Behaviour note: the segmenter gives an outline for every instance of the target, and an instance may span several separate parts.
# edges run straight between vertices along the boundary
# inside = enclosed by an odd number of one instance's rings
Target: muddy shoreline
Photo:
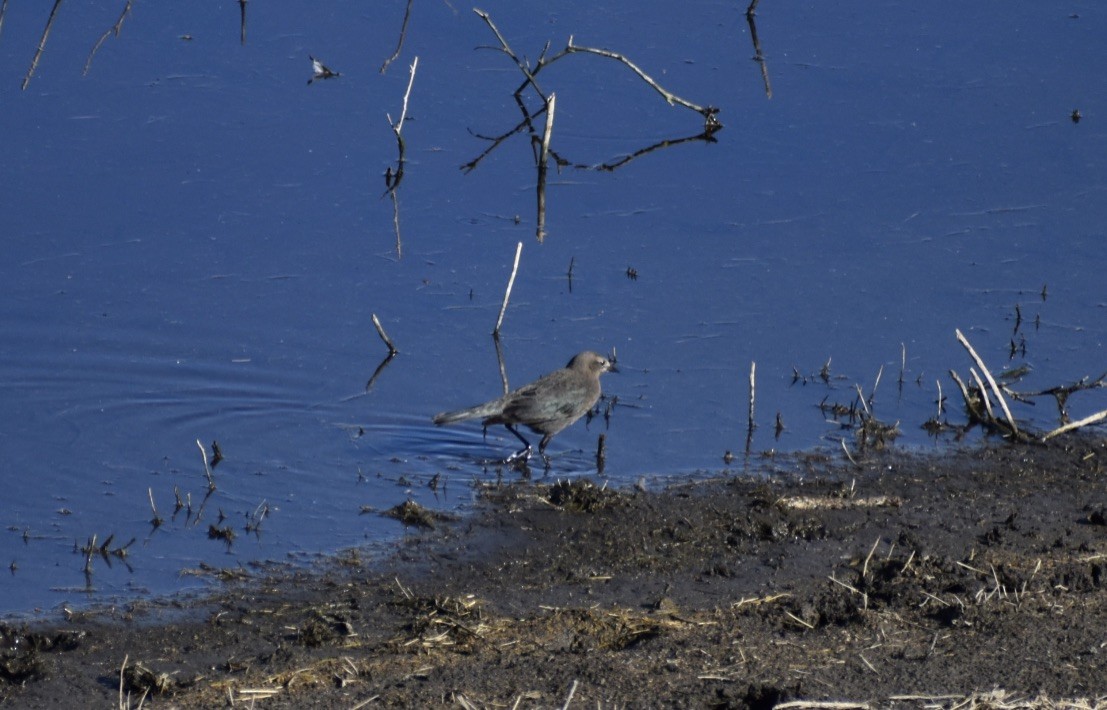
[[[1107,456],[1107,441],[1079,436],[1043,446],[995,444],[939,455],[879,454],[855,466],[817,454],[788,462],[789,473],[758,480],[730,478],[677,485],[663,491],[609,491],[590,482],[513,482],[486,489],[478,514],[407,538],[391,559],[368,566],[346,556],[325,574],[295,573],[228,586],[215,596],[185,605],[140,604],[55,622],[0,627],[0,705],[20,708],[118,705],[153,707],[522,707],[708,707],[767,708],[798,701],[847,701],[870,707],[1107,707]]]

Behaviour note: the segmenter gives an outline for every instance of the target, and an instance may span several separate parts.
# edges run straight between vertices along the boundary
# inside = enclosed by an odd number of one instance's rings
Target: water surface
[[[1103,9],[1096,3],[848,6],[761,4],[756,26],[773,95],[769,99],[742,6],[708,1],[689,4],[497,3],[483,6],[516,52],[534,63],[548,40],[553,55],[568,42],[622,52],[668,90],[694,103],[717,106],[724,128],[707,141],[676,142],[704,131],[700,115],[666,102],[623,64],[577,53],[542,69],[537,81],[558,99],[551,148],[573,166],[611,163],[667,140],[675,142],[606,171],[567,166],[547,174],[544,242],[537,242],[536,167],[527,135],[509,137],[469,172],[460,169],[521,120],[513,95],[523,76],[476,13],[444,3],[415,3],[400,56],[380,73],[397,42],[406,3],[248,4],[246,42],[240,42],[239,3],[165,7],[139,3],[81,73],[94,42],[117,20],[120,7],[62,5],[33,79],[20,88],[48,17],[47,7],[10,5],[0,35],[0,116],[5,256],[0,268],[0,432],[8,493],[0,502],[10,572],[0,584],[0,611],[20,613],[202,587],[206,581],[181,571],[314,557],[359,544],[383,549],[402,529],[376,513],[410,498],[438,508],[465,507],[475,482],[512,474],[481,464],[515,447],[507,432],[431,426],[432,413],[485,400],[502,391],[492,331],[518,242],[525,248],[500,338],[510,383],[521,385],[585,349],[616,350],[623,373],[605,377],[605,390],[619,399],[610,419],[578,424],[553,440],[551,477],[594,474],[597,436],[606,432],[606,476],[616,485],[722,471],[725,451],[740,454],[731,471],[755,474],[758,456],[853,440],[817,406],[872,393],[876,416],[901,425],[900,446],[940,448],[919,426],[936,412],[937,382],[951,394],[950,367],[966,374],[970,361],[953,336],[960,327],[995,370],[1028,363],[1027,392],[1106,371],[1103,224],[1107,224]],[[398,157],[394,132],[414,57],[419,59],[403,132],[407,163],[393,206],[384,178]],[[93,536],[129,546],[126,561],[94,559],[90,578],[80,548]],[[750,462],[744,458],[749,368],[757,361],[757,422]],[[208,489],[197,441],[226,455],[214,471],[217,488],[196,517]],[[1016,414],[1040,429],[1055,425],[1056,407],[1044,399]],[[372,328],[375,312],[401,352],[367,386],[387,352]],[[1099,390],[1070,400],[1074,418],[1107,408]],[[310,53],[342,76],[312,82]],[[210,524],[237,531],[233,545],[207,536]],[[151,493],[165,524],[152,530]],[[172,515],[176,494],[193,506]],[[830,362],[830,383],[815,376]]]

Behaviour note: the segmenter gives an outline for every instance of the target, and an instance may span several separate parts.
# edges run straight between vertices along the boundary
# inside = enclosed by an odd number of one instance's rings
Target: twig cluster
[[[1076,421],[1070,421],[1066,407],[1069,396],[1077,392],[1107,387],[1107,371],[1092,381],[1088,376],[1070,385],[1054,387],[1037,392],[1020,393],[1011,389],[1010,384],[1025,373],[1025,369],[1019,369],[998,378],[994,376],[983,360],[960,330],[956,330],[955,334],[958,341],[968,352],[975,365],[969,369],[970,380],[966,382],[954,369],[948,372],[961,394],[965,411],[969,419],[968,427],[979,424],[986,429],[1016,441],[1044,443],[1060,435],[1107,420],[1107,410],[1100,411]],[[1032,403],[1032,398],[1049,395],[1055,399],[1062,424],[1047,432],[1031,432],[1020,426],[1012,413],[1008,400]]]

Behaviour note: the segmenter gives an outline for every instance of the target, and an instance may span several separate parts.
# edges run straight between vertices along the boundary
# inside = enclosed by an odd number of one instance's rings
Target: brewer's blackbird
[[[525,448],[512,455],[507,461],[530,456],[531,445],[514,426],[521,424],[542,435],[538,453],[542,454],[553,436],[573,423],[591,409],[601,395],[600,374],[618,370],[609,359],[595,352],[585,351],[574,356],[564,368],[552,372],[497,399],[470,408],[436,414],[433,419],[435,425],[443,425],[465,420],[482,418],[484,427],[501,423],[524,444]]]

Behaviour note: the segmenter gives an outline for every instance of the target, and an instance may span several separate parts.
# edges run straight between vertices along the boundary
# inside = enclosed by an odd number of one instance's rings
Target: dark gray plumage
[[[617,370],[612,362],[598,353],[587,351],[575,355],[564,368],[552,372],[497,399],[469,408],[437,414],[433,419],[436,426],[480,418],[484,426],[502,424],[527,447],[511,457],[529,456],[531,445],[514,427],[521,424],[542,435],[538,453],[542,454],[552,437],[575,422],[594,406],[601,394],[600,377],[603,373]]]

